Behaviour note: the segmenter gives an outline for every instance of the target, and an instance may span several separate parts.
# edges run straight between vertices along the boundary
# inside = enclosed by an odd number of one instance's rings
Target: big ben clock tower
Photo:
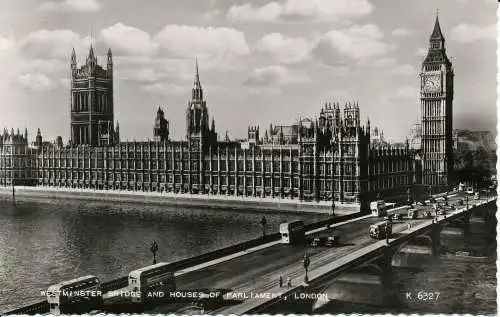
[[[429,185],[438,190],[445,190],[450,185],[453,168],[453,152],[452,127],[453,105],[453,79],[454,75],[452,65],[446,54],[445,47],[445,40],[441,31],[437,15],[435,23],[429,42],[429,49],[426,57],[422,64],[421,75],[421,116],[422,138],[421,148],[423,156],[423,184]]]

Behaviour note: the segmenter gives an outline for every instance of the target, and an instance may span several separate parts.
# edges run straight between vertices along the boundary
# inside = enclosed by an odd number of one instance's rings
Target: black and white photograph
[[[492,0],[0,0],[0,315],[263,315],[418,314],[497,315],[497,19],[498,1]]]

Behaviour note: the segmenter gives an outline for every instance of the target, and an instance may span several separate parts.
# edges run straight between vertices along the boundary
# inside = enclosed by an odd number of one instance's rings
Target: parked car
[[[463,200],[462,199],[458,199],[457,204],[457,205],[461,206],[459,205],[463,205]]]
[[[338,246],[339,244],[339,236],[337,235],[332,235],[334,236],[329,236],[326,242],[325,241],[325,246],[329,247]]]
[[[478,200],[479,199],[480,199],[479,191],[478,193],[477,191],[474,195],[474,199]]]

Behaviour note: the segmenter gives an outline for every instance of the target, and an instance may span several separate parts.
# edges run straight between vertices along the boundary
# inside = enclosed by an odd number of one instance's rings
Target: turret
[[[72,51],[71,60],[71,70],[73,75],[75,75],[77,69],[77,65],[75,49],[73,47]]]
[[[40,129],[38,127],[37,133],[36,140],[35,142],[36,146],[40,148],[42,145],[42,137]]]
[[[107,68],[108,70],[112,70],[113,66],[113,64],[112,53],[111,48],[109,48],[107,54]]]

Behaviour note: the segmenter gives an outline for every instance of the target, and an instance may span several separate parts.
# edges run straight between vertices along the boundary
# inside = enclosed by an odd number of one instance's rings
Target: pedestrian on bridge
[[[291,278],[289,277],[287,277],[287,287],[291,287],[292,285]]]
[[[279,281],[279,286],[280,288],[283,287],[283,278],[280,274]]]

